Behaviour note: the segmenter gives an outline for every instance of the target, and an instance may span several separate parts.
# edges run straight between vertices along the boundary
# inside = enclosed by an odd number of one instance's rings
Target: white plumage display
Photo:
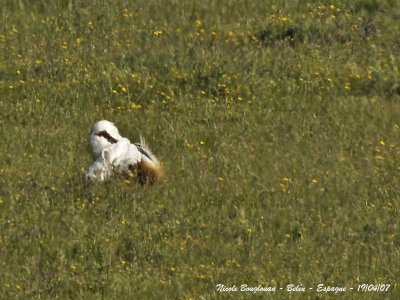
[[[101,181],[107,181],[115,175],[119,175],[127,179],[133,178],[138,180],[142,184],[151,184],[160,180],[162,176],[163,170],[161,162],[153,154],[142,137],[140,143],[132,144],[128,139],[121,136],[116,126],[111,121],[103,120],[96,123],[93,128],[90,137],[90,144],[93,156],[95,160],[89,167],[85,175],[88,180]]]

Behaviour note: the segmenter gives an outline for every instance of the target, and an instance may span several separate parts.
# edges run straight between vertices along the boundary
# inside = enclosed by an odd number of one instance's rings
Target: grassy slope
[[[399,6],[396,1],[362,1],[319,3],[265,1],[111,1],[69,1],[58,0],[50,4],[9,1],[1,8],[0,57],[0,175],[0,263],[1,267],[0,292],[5,298],[92,298],[119,299],[128,298],[205,299],[230,296],[248,298],[249,294],[218,294],[215,288],[217,283],[281,286],[291,283],[315,287],[318,283],[353,286],[359,283],[392,283],[391,297],[400,294],[394,287],[399,277],[400,246],[399,223],[400,110],[399,47]],[[143,133],[155,152],[165,162],[166,178],[162,185],[146,188],[116,181],[101,185],[83,186],[82,171],[91,161],[86,141],[91,125],[103,117],[116,122],[122,134],[135,141]],[[344,296],[373,298],[378,295],[349,292]],[[290,297],[289,293],[276,293],[277,299]],[[317,296],[312,292],[292,298]]]

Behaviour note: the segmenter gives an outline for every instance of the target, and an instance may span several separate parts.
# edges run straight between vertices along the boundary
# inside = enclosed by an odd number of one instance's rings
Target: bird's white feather
[[[140,140],[140,147],[147,153],[149,157],[148,157],[145,155],[143,155],[143,159],[147,162],[157,167],[161,164],[160,163],[157,158],[152,152],[145,140],[141,135]]]
[[[118,130],[116,126],[112,122],[105,120],[104,120],[97,122],[93,127],[92,132],[90,138],[90,142],[93,156],[96,158],[99,156],[104,148],[111,145],[111,142],[106,139],[105,137],[96,135],[100,132],[104,131],[108,133],[111,137],[118,141],[118,140],[122,139],[122,136],[120,135]]]

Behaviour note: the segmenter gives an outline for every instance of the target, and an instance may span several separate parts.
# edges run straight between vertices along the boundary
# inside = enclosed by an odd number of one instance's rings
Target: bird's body
[[[162,165],[152,153],[142,138],[139,144],[132,144],[128,139],[121,136],[116,126],[111,122],[103,120],[96,123],[93,128],[90,138],[90,143],[93,156],[96,159],[86,172],[86,178],[98,181],[104,181],[110,179],[114,174],[121,175],[126,178],[137,178],[141,184],[158,182],[162,175]]]

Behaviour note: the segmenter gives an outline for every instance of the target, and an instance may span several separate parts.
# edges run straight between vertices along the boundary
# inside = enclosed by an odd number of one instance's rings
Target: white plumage
[[[112,144],[107,138],[100,136],[96,135],[100,132],[105,131],[112,137],[116,140],[118,141],[122,139],[122,136],[120,135],[118,130],[116,126],[112,122],[105,120],[104,120],[97,122],[93,127],[92,132],[90,136],[90,143],[92,151],[94,158],[97,158],[101,153],[104,148]]]
[[[111,121],[103,120],[96,123],[93,128],[90,138],[90,143],[93,156],[95,160],[86,172],[86,178],[90,180],[103,181],[110,179],[114,174],[121,175],[126,178],[137,178],[141,184],[152,183],[159,181],[162,175],[162,166],[158,159],[154,156],[142,137],[139,144],[132,144],[128,139],[121,136],[116,126]]]

